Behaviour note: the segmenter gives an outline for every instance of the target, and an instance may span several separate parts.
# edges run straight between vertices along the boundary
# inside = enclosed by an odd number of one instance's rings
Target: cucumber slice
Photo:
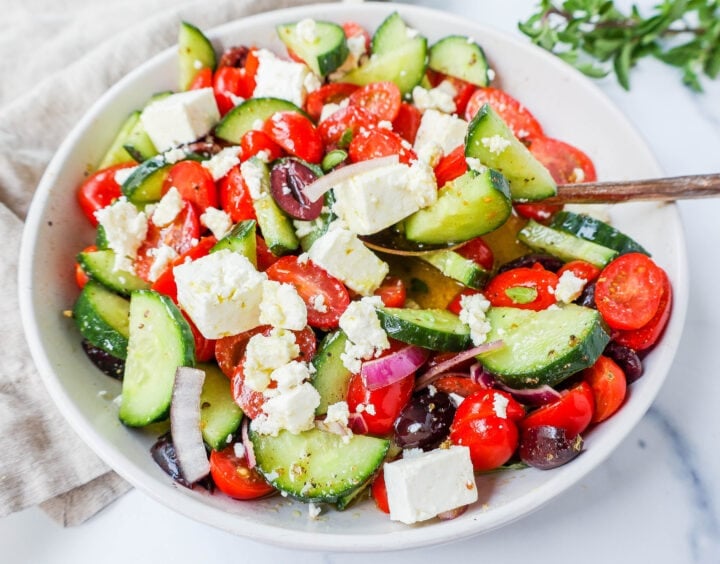
[[[410,30],[398,12],[393,12],[379,25],[374,34],[371,43],[371,50],[373,54],[381,54],[391,52],[407,43],[408,40],[414,38],[418,33],[414,30]]]
[[[105,250],[82,252],[77,255],[77,260],[85,274],[110,289],[123,295],[130,295],[131,291],[146,289],[150,287],[149,283],[134,274],[123,271],[114,271],[115,256],[114,251],[107,249]]]
[[[474,261],[466,258],[454,251],[448,250],[441,250],[418,255],[420,259],[435,267],[447,276],[470,288],[481,289],[489,279],[490,273]]]
[[[410,344],[438,351],[461,351],[471,346],[470,330],[468,326],[459,320],[458,316],[446,310],[434,309],[420,309],[386,308],[382,307],[377,310],[382,327],[391,338]]]
[[[256,225],[258,223],[254,220],[246,220],[240,222],[224,237],[211,248],[210,252],[215,252],[223,249],[227,249],[241,254],[250,260],[255,267],[257,267]]]
[[[248,99],[229,111],[215,128],[215,136],[231,143],[239,144],[244,134],[253,129],[258,121],[263,123],[275,113],[283,111],[293,111],[305,114],[302,110],[289,101],[277,98],[262,97]]]
[[[432,70],[461,79],[477,86],[485,86],[489,85],[488,72],[488,64],[484,52],[480,46],[467,36],[451,35],[440,40],[430,48],[428,66]]]
[[[122,193],[132,202],[138,204],[150,203],[159,201],[162,196],[162,189],[170,169],[171,165],[168,163],[163,155],[156,155],[143,162],[135,169],[121,186]]]
[[[208,39],[198,28],[191,24],[183,21],[180,26],[178,37],[179,86],[181,91],[186,91],[199,71],[205,68],[215,69],[216,63],[216,56],[215,51],[211,43]]]
[[[303,232],[302,236],[299,236],[300,244],[303,251],[307,252],[315,241],[327,232],[329,226],[338,216],[332,211],[332,207],[335,201],[333,191],[331,190],[324,194],[324,205],[323,210],[318,218],[310,222],[311,227],[309,232]]]
[[[466,156],[479,159],[484,165],[499,171],[507,178],[513,200],[518,201],[531,201],[540,200],[555,195],[557,190],[556,184],[549,172],[515,136],[507,125],[487,103],[478,112],[468,126],[465,152]]]
[[[123,146],[127,153],[137,162],[142,162],[158,154],[158,150],[148,135],[142,123],[139,118],[142,112],[139,113],[137,122],[130,132]],[[164,91],[154,94],[146,105],[169,96],[173,93],[169,91]]]
[[[345,150],[339,149],[334,149],[326,154],[323,159],[321,165],[323,171],[327,172],[331,170],[347,159],[348,154]]]
[[[547,253],[557,257],[567,262],[573,260],[582,260],[602,268],[618,255],[617,251],[556,229],[551,228],[530,220],[527,224],[518,234],[518,239],[529,247],[537,251]]]
[[[127,163],[136,161],[133,157],[125,148],[125,144],[129,141],[132,134],[139,122],[141,111],[135,111],[128,116],[120,128],[106,153],[101,160],[97,168],[101,170],[117,164]]]
[[[632,252],[638,252],[650,256],[649,252],[633,239],[605,222],[584,214],[578,214],[564,210],[557,213],[552,219],[550,226],[556,229],[572,234],[585,240],[593,242],[608,248],[616,250],[620,255]]]
[[[370,491],[369,487],[372,481],[372,478],[367,482],[350,493],[339,498],[335,504],[336,509],[340,511],[346,510],[349,506],[359,502],[365,499],[370,499]]]
[[[347,443],[338,435],[314,429],[297,434],[283,430],[276,437],[250,432],[258,469],[268,482],[278,489],[299,500],[310,502],[334,502],[356,490],[373,475],[382,463],[389,446],[389,441],[364,435],[353,435]]]
[[[484,366],[506,385],[516,388],[537,387],[543,385],[555,385],[571,375],[593,364],[611,339],[600,314],[596,310],[572,304],[563,307],[536,311],[505,307],[490,308],[487,316],[492,329],[487,336],[489,341],[500,339],[506,344],[503,348],[481,355],[480,360]]]
[[[374,55],[357,68],[351,71],[343,77],[343,81],[363,86],[374,82],[385,81],[392,81],[398,86],[403,95],[410,93],[415,86],[420,83],[425,74],[426,67],[427,41],[424,37],[416,36],[393,50],[388,52]]]
[[[109,249],[109,243],[107,237],[106,231],[102,224],[98,224],[96,231],[95,241],[95,245],[98,250],[104,250]]]
[[[126,359],[129,331],[129,300],[114,293],[95,281],[89,280],[83,288],[73,308],[73,317],[80,332],[86,340],[96,347],[117,358]]]
[[[166,418],[169,411],[176,367],[194,365],[194,339],[189,325],[170,298],[150,290],[141,290],[132,293],[130,302],[129,337],[119,413],[120,421],[129,426],[139,427]]]
[[[481,173],[471,169],[463,175],[448,183],[439,190],[437,200],[434,204],[418,211],[410,216],[404,221],[406,238],[420,243],[441,244],[466,241],[494,230],[501,226],[511,214],[512,208],[509,189],[505,178],[497,172],[489,169]]]
[[[215,364],[198,364],[197,367],[205,372],[205,378],[200,398],[201,412],[201,429],[204,442],[214,450],[220,450],[229,444],[229,440],[239,427],[242,419],[243,413],[232,397],[231,390],[231,385],[228,379]]]
[[[321,76],[326,75],[340,67],[348,57],[349,51],[343,28],[337,24],[325,21],[314,21],[312,33],[303,36],[299,23],[281,24],[276,27],[277,34],[286,47],[303,60],[314,73]]]
[[[340,357],[345,349],[347,338],[344,332],[336,331],[325,336],[312,363],[316,370],[311,383],[317,390],[320,396],[320,403],[316,410],[317,415],[325,414],[329,405],[346,400],[349,383],[352,374],[344,365]]]

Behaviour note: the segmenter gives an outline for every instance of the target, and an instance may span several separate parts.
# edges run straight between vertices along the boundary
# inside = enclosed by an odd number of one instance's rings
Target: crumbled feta
[[[125,183],[130,176],[138,169],[137,165],[132,167],[127,167],[119,169],[114,173],[114,179],[117,184],[121,186]]]
[[[174,248],[167,245],[162,245],[154,251],[154,259],[148,274],[148,278],[150,282],[155,282],[173,261],[179,256],[177,252]]]
[[[489,81],[493,81],[496,76],[496,72],[492,68],[488,68],[487,71],[487,76]]]
[[[308,506],[308,516],[310,520],[317,520],[322,511],[321,507],[320,506],[313,503],[309,503]]]
[[[438,449],[384,464],[384,474],[391,520],[399,521],[409,524],[430,519],[443,512],[475,502],[478,496],[469,449],[464,446],[453,446],[447,449]]]
[[[325,300],[325,296],[322,294],[315,294],[310,299],[310,304],[312,308],[316,311],[320,313],[324,313],[328,312],[328,307]]]
[[[331,228],[314,242],[308,252],[308,256],[314,263],[323,268],[330,274],[340,280],[353,291],[362,295],[370,295],[380,286],[389,270],[388,265],[381,260],[360,241],[354,233],[341,227],[333,229],[331,223]]]
[[[218,152],[209,159],[200,164],[211,173],[213,180],[217,181],[225,177],[232,168],[240,163],[240,159],[238,153],[238,147],[227,147]]]
[[[477,346],[483,343],[487,340],[487,335],[491,328],[489,323],[486,318],[486,313],[490,307],[490,303],[481,292],[477,294],[467,295],[461,297],[461,309],[459,317],[461,321],[470,327],[470,333],[473,344]]]
[[[173,94],[149,104],[142,112],[140,120],[148,135],[158,151],[163,152],[173,147],[194,141],[208,133],[220,121],[220,114],[216,104],[213,89],[209,87]]]
[[[168,150],[163,153],[163,158],[167,164],[174,164],[186,158],[187,154],[185,150],[179,147],[175,147]]]
[[[418,129],[413,148],[417,154],[421,153],[425,145],[429,143],[437,143],[442,147],[444,154],[448,154],[453,150],[464,143],[468,125],[466,121],[455,116],[448,115],[433,109],[428,109],[423,114],[420,125]]]
[[[233,449],[234,453],[237,458],[244,458],[246,454],[246,450],[242,442],[237,442],[233,444]]]
[[[438,110],[447,114],[454,113],[457,109],[454,100],[454,96],[458,93],[450,81],[444,81],[435,88],[428,90],[420,86],[415,86],[412,92],[413,100],[416,106],[419,110],[424,111],[431,109]]]
[[[421,208],[429,206],[433,204],[437,201],[437,183],[432,166],[423,161],[417,160],[410,166],[407,177],[407,188],[413,195]]]
[[[271,375],[271,379],[277,383],[275,390],[284,393],[300,385],[311,378],[311,372],[308,364],[304,362],[294,360],[272,371]],[[267,388],[265,392],[270,391]]]
[[[575,167],[577,168],[574,168],[572,174],[573,178],[573,182],[580,183],[584,182],[585,178],[585,173],[583,169],[579,167]]]
[[[405,459],[416,458],[423,455],[424,453],[423,449],[417,448],[411,448],[407,449],[404,449],[402,453],[402,457]]]
[[[493,410],[496,416],[503,419],[507,419],[507,408],[509,403],[509,399],[501,394],[497,393],[493,393]]]
[[[365,37],[362,33],[347,38],[347,43],[350,54],[358,60],[367,52],[367,46],[366,42]]]
[[[208,207],[200,217],[200,222],[212,232],[216,239],[220,240],[230,232],[232,228],[232,221],[229,215],[225,212],[219,209],[212,207]]]
[[[152,213],[151,219],[154,224],[159,227],[163,227],[172,223],[185,206],[181,195],[176,187],[171,186],[155,207]]]
[[[309,43],[315,43],[318,39],[317,29],[315,20],[309,18],[305,18],[297,23],[295,29],[296,36],[302,41]]]
[[[271,160],[271,154],[269,150],[268,149],[264,149],[257,152],[255,156],[256,158],[265,163],[269,163]]]
[[[488,149],[489,152],[493,154],[498,155],[504,151],[511,145],[511,141],[507,139],[500,135],[497,134],[490,137],[482,137],[480,141],[483,146]]]
[[[268,335],[259,334],[251,337],[246,345],[244,371],[244,384],[254,391],[263,392],[270,385],[273,371],[289,363],[299,355],[300,351],[293,333],[289,331],[275,329]]]
[[[587,282],[587,280],[581,277],[576,276],[572,271],[568,270],[562,273],[554,290],[555,297],[558,302],[565,303],[571,303],[580,296]]]
[[[377,127],[383,129],[392,130],[392,122],[391,122],[387,120],[380,120],[382,121],[378,122]]]
[[[260,304],[262,297],[262,282],[266,279],[266,275],[257,271],[249,260],[241,254],[226,250],[221,250],[190,262],[176,266],[173,270],[177,287],[178,302],[195,324],[204,337],[214,339],[239,333],[259,326]]]
[[[307,324],[307,306],[293,285],[269,280],[263,283],[263,295],[260,307],[260,323],[283,329],[294,330],[302,330]]]
[[[365,412],[369,414],[370,415],[376,415],[376,411],[375,406],[374,404],[367,404],[365,407]]]
[[[310,72],[304,77],[303,84],[306,94],[309,94],[319,89],[322,85],[321,81],[314,73]]]
[[[252,130],[258,131],[263,129],[264,125],[264,121],[261,119],[256,119],[252,124]]]
[[[358,34],[351,37],[347,38],[347,44],[349,52],[348,55],[342,65],[329,75],[329,79],[334,82],[341,81],[344,75],[358,67],[362,58],[367,52],[367,47],[364,35],[362,34]]]
[[[329,117],[340,109],[340,105],[335,103],[326,103],[322,108],[320,117],[319,122],[325,121]]]
[[[480,160],[474,157],[466,157],[466,162],[469,168],[479,173],[484,173],[487,169],[481,162]]]
[[[95,217],[103,228],[107,241],[108,248],[114,252],[114,260],[113,271],[123,271],[134,273],[133,261],[137,256],[138,249],[145,239],[148,227],[147,217],[123,196],[111,205],[101,209],[95,212]]]
[[[346,335],[348,340],[344,351],[341,355],[341,359],[346,368],[354,373],[359,372],[361,360],[368,359],[379,356],[382,352],[390,347],[390,343],[377,315],[376,308],[382,306],[382,301],[378,296],[362,298],[358,301],[351,302],[340,318],[339,325]]]
[[[437,166],[444,154],[442,146],[438,143],[434,141],[429,141],[422,146],[417,154],[419,160],[424,162],[429,166],[433,168]]]
[[[247,186],[252,199],[257,200],[270,195],[270,189],[266,166],[260,160],[251,158],[241,164],[241,174]]]
[[[307,87],[313,85],[306,82],[308,75],[312,75],[310,69],[303,64],[280,59],[267,49],[260,49],[255,52],[259,62],[256,74],[256,84],[253,97],[274,97],[287,100],[300,107],[304,106],[305,99],[308,92]]]
[[[325,420],[324,420],[326,424],[333,423],[338,423],[343,426],[347,427],[349,422],[349,416],[350,416],[348,404],[344,401],[341,401],[328,405]]]
[[[295,434],[311,429],[315,426],[315,410],[320,402],[320,396],[318,392],[308,381],[283,393],[266,399],[263,405],[263,412],[254,419],[251,424],[253,430],[261,434],[276,436],[283,429]]]

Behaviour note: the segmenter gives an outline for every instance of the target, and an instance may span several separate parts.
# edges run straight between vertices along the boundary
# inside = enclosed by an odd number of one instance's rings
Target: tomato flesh
[[[438,187],[441,188],[451,181],[466,173],[468,169],[465,153],[465,148],[461,145],[446,155],[441,158],[434,170]]]
[[[505,122],[519,139],[542,136],[543,132],[542,126],[527,108],[509,94],[499,89],[491,87],[479,87],[471,96],[466,106],[465,117],[467,121],[471,121],[484,104],[489,104],[493,109]]]
[[[162,192],[166,194],[171,187],[175,187],[184,201],[193,203],[201,214],[209,207],[218,208],[218,195],[214,180],[208,169],[202,166],[200,162],[192,160],[183,160],[172,165],[164,182]]]
[[[349,157],[352,162],[357,162],[379,158],[388,156],[397,155],[401,163],[408,164],[417,159],[417,157],[411,146],[399,135],[391,130],[380,128],[367,131],[362,131],[355,135],[349,147]]]
[[[219,183],[219,196],[221,207],[230,217],[234,223],[250,219],[256,219],[252,198],[239,166],[235,166],[230,171]]]
[[[379,510],[387,514],[391,513],[390,512],[386,486],[384,478],[384,472],[381,471],[374,480],[371,485],[371,494],[376,505]]]
[[[380,297],[385,307],[403,307],[406,299],[406,289],[404,281],[400,278],[388,276],[374,293]]]
[[[367,427],[367,433],[375,435],[386,435],[392,432],[394,422],[402,409],[410,399],[414,385],[414,375],[410,375],[390,385],[370,391],[365,387],[361,374],[354,374],[350,380],[348,391],[347,400],[350,413],[358,413],[358,407],[362,405],[359,415],[364,421]]]
[[[355,106],[348,106],[335,112],[319,124],[318,130],[323,141],[328,148],[336,147],[347,131],[351,132],[353,137],[363,131],[367,131],[376,126],[379,121],[376,116],[361,107]]]
[[[494,277],[487,286],[484,292],[486,297],[494,307],[513,307],[538,311],[545,309],[556,302],[554,291],[559,279],[555,273],[548,271],[537,264],[538,268],[528,268],[524,267],[512,269],[501,273]]]
[[[353,92],[348,98],[350,105],[358,106],[362,107],[382,121],[383,120],[392,122],[397,117],[401,103],[401,94],[400,89],[392,82],[387,81],[383,82],[375,82],[368,84]]]
[[[517,448],[519,440],[519,435],[517,425],[509,419],[492,415],[471,418],[452,424],[450,438],[453,444],[467,446],[470,452],[470,457],[475,471],[488,471],[497,468],[509,460]]]
[[[100,170],[96,172],[86,179],[81,185],[77,194],[78,202],[81,209],[93,226],[98,226],[98,221],[95,216],[95,212],[106,207],[111,204],[122,195],[121,188],[115,179],[115,173],[119,170],[130,167],[137,163],[123,163]]]
[[[593,281],[597,278],[601,271],[601,269],[590,263],[580,260],[574,260],[563,265],[557,272],[558,277],[561,277],[565,272],[569,271],[573,273],[576,277],[581,278],[589,282]]]
[[[323,85],[318,89],[308,94],[306,101],[306,111],[311,118],[317,122],[321,116],[323,107],[327,104],[333,103],[336,104],[345,99],[360,87],[353,84],[339,82],[341,83],[331,83]]]
[[[264,124],[263,131],[278,145],[287,152],[311,163],[317,164],[322,160],[324,153],[323,141],[320,134],[308,117],[296,112],[277,112]]]
[[[594,411],[594,395],[591,386],[586,382],[582,382],[569,390],[562,392],[562,397],[541,407],[524,418],[519,424],[522,429],[544,425],[563,428],[569,438],[575,437],[584,431],[591,422]]]
[[[265,152],[268,163],[283,156],[284,152],[282,148],[269,137],[265,132],[258,130],[250,130],[243,135],[240,142],[242,159],[247,160],[261,152]]]
[[[414,143],[422,118],[422,113],[413,105],[402,101],[398,110],[398,113],[392,123],[392,129],[400,135],[405,140],[412,144]]]
[[[457,249],[456,252],[465,258],[473,261],[487,271],[492,271],[494,264],[494,255],[492,249],[482,238],[478,237],[469,241]]]
[[[601,355],[597,360],[594,365],[584,370],[582,374],[584,380],[589,384],[593,391],[595,408],[591,421],[595,424],[605,420],[615,413],[621,406],[626,396],[627,384],[624,372],[611,358]]]
[[[509,419],[512,421],[517,422],[525,416],[525,410],[523,406],[508,393],[500,390],[488,389],[484,389],[467,397],[458,407],[455,414],[453,423],[460,423],[466,420],[491,415]]]
[[[248,500],[266,496],[274,492],[275,488],[266,482],[264,478],[254,469],[249,469],[246,457],[238,458],[232,445],[220,451],[212,451],[210,455],[210,471],[214,482],[220,491],[232,498],[240,500]]]

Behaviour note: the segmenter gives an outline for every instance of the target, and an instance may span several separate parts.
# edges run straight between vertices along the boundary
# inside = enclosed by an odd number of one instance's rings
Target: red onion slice
[[[369,429],[367,424],[361,414],[357,413],[350,413],[349,418],[349,422],[348,424],[353,433],[358,434],[367,434]]]
[[[204,371],[188,367],[179,367],[176,371],[171,400],[170,415],[171,433],[176,452],[179,467],[184,478],[191,484],[207,476],[210,471],[210,466],[203,440],[200,426],[201,420],[200,397],[205,377]]]
[[[547,385],[543,385],[536,388],[530,388],[518,389],[510,387],[497,381],[495,386],[509,393],[519,402],[528,405],[538,406],[547,404],[560,398],[561,396],[560,392]]]
[[[371,391],[388,386],[412,374],[425,363],[429,355],[429,350],[412,345],[408,346],[380,358],[364,361],[361,368],[361,376],[367,389]]]
[[[496,378],[489,372],[485,368],[479,361],[470,367],[470,377],[473,382],[486,388],[490,389],[496,386]]]
[[[248,468],[252,470],[257,465],[254,451],[254,447],[252,442],[249,438],[249,419],[245,416],[242,423],[241,432],[241,438],[245,451],[245,455],[247,463]]]
[[[425,387],[440,376],[455,366],[463,362],[480,354],[496,350],[504,346],[503,340],[498,340],[483,344],[461,352],[449,359],[436,365],[419,377],[415,385],[415,389],[420,389]]]
[[[398,163],[399,159],[398,155],[391,155],[389,156],[363,161],[342,167],[334,170],[302,188],[303,192],[306,198],[311,202],[316,202],[329,190],[335,185],[357,175],[389,165]]]

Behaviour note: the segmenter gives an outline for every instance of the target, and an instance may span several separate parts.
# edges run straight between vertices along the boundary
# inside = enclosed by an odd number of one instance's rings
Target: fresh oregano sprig
[[[620,84],[626,89],[630,88],[630,69],[643,57],[653,57],[682,70],[682,82],[696,91],[703,91],[699,77],[703,74],[714,80],[720,73],[720,0],[662,0],[647,17],[641,14],[637,6],[633,5],[629,14],[622,14],[612,0],[567,0],[560,2],[541,0],[537,12],[519,24],[519,29],[536,44],[555,54],[589,76],[599,78],[614,71]]]

